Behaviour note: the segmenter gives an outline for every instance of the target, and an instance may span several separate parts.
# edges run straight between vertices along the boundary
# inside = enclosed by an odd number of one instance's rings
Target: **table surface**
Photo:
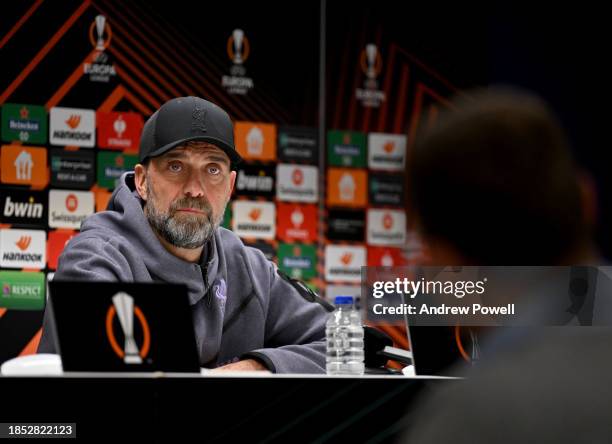
[[[137,442],[190,442],[194,435],[202,442],[233,442],[246,437],[248,442],[368,442],[392,442],[405,421],[407,411],[427,388],[461,383],[447,378],[369,375],[358,377],[349,376],[248,374],[235,372],[206,374],[81,373],[50,377],[0,377],[0,422],[76,422],[78,440],[101,441],[133,439]]]

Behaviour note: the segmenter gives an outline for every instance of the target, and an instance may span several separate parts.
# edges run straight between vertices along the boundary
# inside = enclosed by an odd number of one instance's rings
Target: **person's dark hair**
[[[409,162],[407,180],[410,208],[424,234],[447,241],[472,262],[487,265],[552,265],[558,263],[583,241],[586,233],[579,188],[567,138],[548,106],[539,98],[527,92],[500,88],[492,88],[467,92],[452,100],[450,109],[442,113],[436,123],[415,145]]]

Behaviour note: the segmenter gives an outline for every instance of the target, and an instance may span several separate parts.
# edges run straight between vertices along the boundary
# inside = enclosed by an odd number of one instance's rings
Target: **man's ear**
[[[135,186],[137,191],[141,198],[145,201],[147,200],[147,196],[146,175],[146,167],[141,164],[137,164],[134,169],[135,173]]]
[[[231,171],[230,174],[230,191],[229,195],[231,196],[233,192],[236,178],[236,171]]]

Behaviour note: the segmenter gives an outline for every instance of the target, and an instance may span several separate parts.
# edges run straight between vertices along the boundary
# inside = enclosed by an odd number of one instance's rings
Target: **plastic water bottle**
[[[327,345],[326,366],[327,374],[332,375],[364,375],[364,331],[361,321],[360,315],[354,305],[353,297],[349,296],[339,296],[335,298],[336,309],[330,316],[326,325],[326,339]]]

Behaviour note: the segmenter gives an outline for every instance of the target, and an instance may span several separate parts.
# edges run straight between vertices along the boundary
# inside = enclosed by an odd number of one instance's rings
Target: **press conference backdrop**
[[[188,2],[176,9],[176,2],[56,1],[35,0],[4,4],[0,20],[1,189],[0,252],[0,361],[35,351],[38,343],[48,277],[55,271],[59,254],[89,214],[104,210],[117,179],[137,163],[138,139],[145,119],[170,97],[192,95],[204,97],[226,109],[234,121],[236,146],[246,162],[238,168],[235,195],[226,210],[223,225],[263,252],[282,269],[331,299],[338,294],[358,295],[361,265],[401,265],[417,259],[422,252],[417,238],[410,232],[410,215],[404,212],[403,170],[412,144],[448,103],[447,98],[462,88],[484,83],[482,29],[473,27],[452,43],[435,35],[441,22],[409,14],[403,18],[388,13],[395,3],[369,5],[307,2],[274,4],[274,13],[265,14],[252,1],[210,6],[191,15]],[[383,326],[399,347],[408,347],[402,326]]]

